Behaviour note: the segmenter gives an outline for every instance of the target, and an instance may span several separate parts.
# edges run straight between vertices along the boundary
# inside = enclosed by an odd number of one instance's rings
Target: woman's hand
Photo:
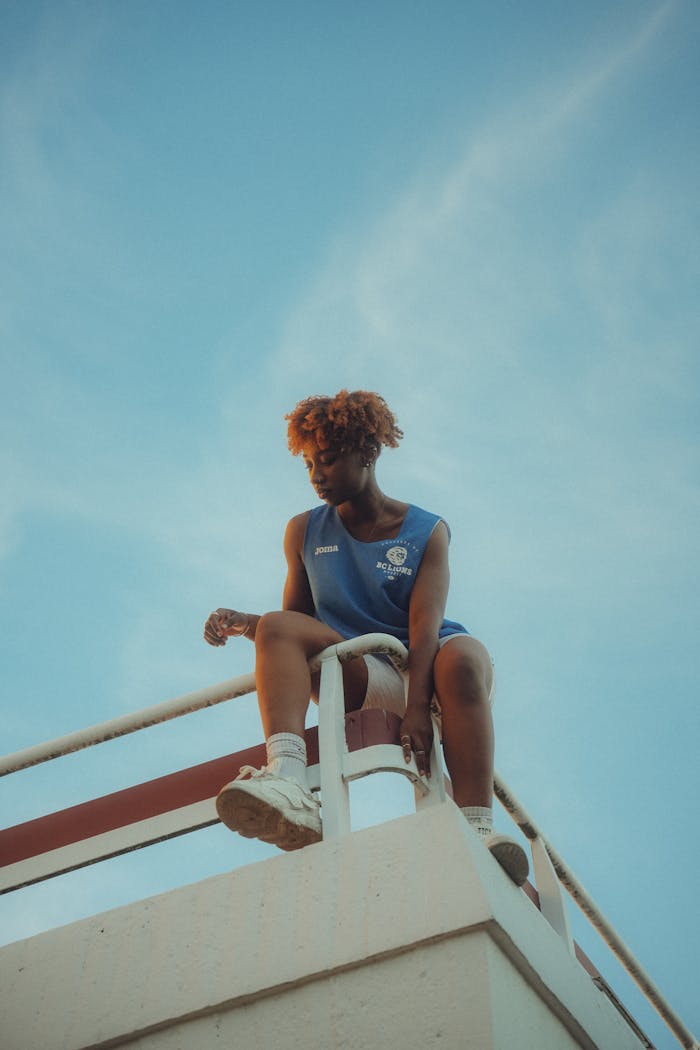
[[[228,637],[233,636],[239,636],[245,634],[249,625],[249,618],[248,614],[224,608],[219,608],[208,617],[204,627],[204,640],[213,646],[224,646]]]
[[[403,750],[405,761],[410,763],[411,751],[415,754],[417,768],[419,773],[429,778],[431,774],[430,763],[430,757],[433,740],[433,727],[429,707],[424,708],[409,707],[402,721],[400,729],[400,739]]]

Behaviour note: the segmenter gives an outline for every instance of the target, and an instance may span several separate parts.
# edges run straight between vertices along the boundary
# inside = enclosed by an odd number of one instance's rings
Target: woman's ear
[[[379,452],[379,448],[375,447],[366,448],[362,462],[363,467],[368,468],[372,467],[376,462]]]

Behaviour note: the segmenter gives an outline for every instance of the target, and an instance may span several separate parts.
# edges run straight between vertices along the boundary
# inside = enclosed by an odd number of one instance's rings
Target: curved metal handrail
[[[152,706],[5,756],[0,759],[0,777],[184,715],[253,692],[255,688],[255,674],[249,673]],[[494,778],[495,795],[529,840],[539,839],[547,852],[560,882],[686,1050],[700,1050],[700,1044],[673,1009],[585,889],[551,845],[502,779],[496,774]],[[408,654],[406,648],[395,638],[382,634],[368,634],[330,646],[310,659],[309,666],[312,671],[318,670],[323,660],[334,653],[342,664],[366,653],[385,653],[399,669],[406,670]]]
[[[249,673],[160,703],[15,752],[0,758],[0,777],[173,719],[250,693],[255,690],[255,674]],[[347,640],[330,647],[311,658],[308,665],[312,671],[318,670],[325,655],[335,650],[342,664],[364,654],[381,652],[388,655],[400,670],[407,666],[407,650],[397,639],[385,634],[374,633]]]
[[[494,793],[526,837],[532,841],[539,838],[551,860],[557,877],[574,901],[638,986],[682,1045],[687,1050],[700,1050],[698,1041],[675,1012],[639,962],[583,886],[549,842],[500,776],[494,775]]]

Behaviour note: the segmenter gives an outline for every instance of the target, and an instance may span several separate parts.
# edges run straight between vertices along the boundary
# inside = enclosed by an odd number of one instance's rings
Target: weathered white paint
[[[128,1045],[157,1050],[247,1046],[284,1050],[299,1047],[338,1050],[443,1047],[476,1050],[567,1050],[574,1047],[638,1050],[641,1043],[526,896],[510,882],[450,801],[343,838],[333,839],[13,944],[0,951],[0,977],[3,989],[0,1028],[3,1050],[67,1050]]]

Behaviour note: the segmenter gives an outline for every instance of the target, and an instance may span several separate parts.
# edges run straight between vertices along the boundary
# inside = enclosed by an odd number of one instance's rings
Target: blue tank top
[[[428,541],[440,517],[410,504],[398,537],[368,542],[358,541],[346,530],[335,507],[323,506],[311,510],[305,533],[303,559],[310,585],[317,618],[347,638],[373,632],[388,633],[408,647],[409,603],[414,583]],[[439,632],[440,639],[456,633],[468,633],[460,623],[444,619]]]

